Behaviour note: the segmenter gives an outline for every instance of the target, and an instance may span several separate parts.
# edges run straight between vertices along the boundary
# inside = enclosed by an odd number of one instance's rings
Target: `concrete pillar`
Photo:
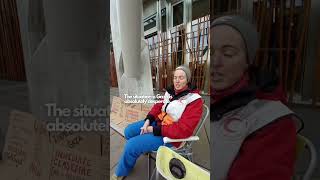
[[[188,23],[192,21],[192,0],[184,0],[184,15],[183,13],[184,19],[184,23]]]
[[[192,32],[192,4],[192,0],[185,0],[184,3],[184,16],[185,30],[185,34],[188,34]],[[188,67],[190,60],[190,53],[186,54],[185,55],[185,63]],[[191,45],[191,39],[190,39],[188,40],[187,40],[189,45]],[[188,46],[186,45],[185,44],[185,48],[186,52],[188,50]],[[192,37],[189,35],[188,35],[188,36]],[[186,41],[185,43],[187,43]]]
[[[16,0],[17,8],[17,12],[19,20],[19,24],[20,28],[22,45],[23,49],[24,61],[26,68],[31,62],[31,51],[29,43],[28,26],[28,17],[29,11],[28,13],[29,7],[29,1],[21,0]],[[29,77],[30,71],[29,73],[26,69],[26,76]]]
[[[121,38],[122,49],[124,65],[124,73],[128,78],[132,78],[139,77],[140,73],[139,70],[141,66],[137,63],[140,58],[141,38],[140,34],[141,30],[142,14],[142,0],[132,0],[128,1],[124,0],[117,1],[118,13],[119,23]]]
[[[142,0],[136,0],[128,1],[124,0],[112,0],[110,12],[111,14],[111,24],[113,45],[115,50],[116,63],[117,69],[117,74],[119,81],[119,91],[120,97],[125,98],[124,93],[132,96],[137,95],[153,95],[151,71],[149,53],[147,43],[144,39],[142,32]]]
[[[156,19],[156,24],[157,30],[160,34],[162,30],[162,24],[161,9],[161,1],[159,0],[157,0],[156,5],[157,3]]]
[[[167,39],[170,41],[168,42],[172,41],[171,37],[172,39],[171,31],[168,29],[172,28],[173,23],[172,6],[171,1],[166,1],[166,29],[167,29],[166,33]],[[173,68],[172,55],[170,58],[168,55],[168,65],[172,68]],[[172,43],[168,43],[168,53],[170,53],[171,54],[173,49],[172,48]],[[168,74],[170,77],[171,73],[171,72],[169,72]],[[169,82],[169,84],[171,83],[173,82]],[[159,84],[158,82],[157,84]],[[159,77],[158,78],[159,80]]]
[[[167,15],[166,14],[167,21],[166,19],[167,23],[167,29],[172,28],[173,26],[173,12],[172,5],[171,1],[168,1],[167,4],[166,9]]]
[[[108,13],[107,13],[109,2],[102,0],[93,0],[89,1],[85,0],[57,0],[53,1],[49,0],[44,0],[43,2],[46,30],[46,35],[37,48],[35,52],[30,52],[29,39],[27,31],[28,27],[26,1],[21,1],[17,2],[21,27],[22,42],[25,54],[26,71],[32,109],[33,114],[43,120],[52,120],[56,119],[48,114],[48,108],[45,104],[54,103],[58,107],[72,109],[81,105],[85,105],[89,107],[95,107],[107,109],[109,93],[109,88],[106,83],[108,80],[108,74],[107,59],[109,56],[108,41]],[[65,120],[72,121],[73,117],[59,118]],[[105,122],[105,116],[100,119]],[[79,122],[79,117],[74,119]]]
[[[120,79],[123,73],[124,73],[123,66],[121,51],[121,40],[119,29],[121,28],[119,28],[117,12],[118,12],[117,7],[117,1],[115,0],[111,0],[110,3],[110,21],[111,27],[112,41],[115,59],[116,69],[118,86],[120,89],[121,84],[120,83]],[[121,63],[120,62],[121,60]],[[120,66],[121,65],[121,68]]]

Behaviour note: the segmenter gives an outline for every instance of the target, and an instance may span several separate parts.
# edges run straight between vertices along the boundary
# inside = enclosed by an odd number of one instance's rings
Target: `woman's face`
[[[174,88],[177,90],[179,90],[183,88],[187,85],[188,82],[187,81],[186,73],[182,70],[177,70],[174,72],[173,85],[174,83]]]
[[[223,90],[228,88],[235,84],[238,80],[239,81],[248,67],[247,62],[246,52],[246,48],[240,33],[231,27],[224,25],[218,25],[211,29],[210,34],[212,38],[211,45],[212,50],[211,54],[212,58],[211,65],[211,87],[215,90]]]

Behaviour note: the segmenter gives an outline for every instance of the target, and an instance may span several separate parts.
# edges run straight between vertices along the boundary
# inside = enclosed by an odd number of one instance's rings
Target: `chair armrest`
[[[199,137],[197,136],[190,136],[190,137],[183,139],[173,139],[166,137],[163,138],[164,143],[179,142],[194,141],[198,141],[199,139]]]

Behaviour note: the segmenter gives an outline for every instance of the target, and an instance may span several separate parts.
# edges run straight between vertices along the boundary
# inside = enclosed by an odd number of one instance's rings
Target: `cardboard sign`
[[[118,124],[122,121],[125,120],[126,110],[125,104],[123,100],[121,98],[114,96],[113,97],[111,109],[110,115],[110,119],[113,124]]]
[[[139,120],[140,120],[139,113],[142,111],[140,110],[135,109],[128,107],[126,109],[126,122],[131,123],[135,122]]]
[[[50,160],[48,155],[50,150],[50,145],[48,142],[48,134],[45,128],[45,124],[41,122],[36,120],[31,114],[17,111],[12,111],[10,115],[8,131],[6,136],[6,140],[5,147],[3,152],[3,156],[5,160],[5,167],[11,170],[13,172],[6,172],[15,175],[15,179],[32,180],[36,180],[49,179],[48,172],[49,162]]]
[[[82,152],[59,145],[55,145],[53,150],[51,163],[50,166],[50,180],[68,180],[72,179],[87,180],[103,180],[107,179],[108,164],[108,160],[98,156],[91,155],[87,153]]]
[[[140,111],[142,107],[142,104],[130,103],[131,104],[126,104],[126,108],[136,109],[136,110]]]
[[[34,145],[33,143],[30,156],[30,160],[26,171],[25,178],[25,179],[36,180],[40,180],[44,179],[49,178],[49,168],[50,156],[47,156],[49,155],[52,148],[52,146],[48,141],[49,137],[49,133],[46,131],[46,127],[44,123],[38,120],[35,120],[34,133],[35,131]]]
[[[100,136],[98,133],[94,132],[50,132],[49,138],[50,142],[50,143],[55,144],[63,145],[65,147],[94,155],[101,155],[101,141]]]
[[[142,104],[141,111],[149,113],[147,112],[151,112],[150,111],[152,107],[152,105],[148,104]]]
[[[145,119],[149,111],[145,112],[147,111],[140,111],[138,116],[140,117],[137,119],[141,120]]]
[[[131,122],[131,123],[136,121],[139,120],[139,112],[141,111],[142,107],[142,105],[140,104],[125,104],[125,103],[121,98],[114,96],[113,97],[111,109],[110,118],[111,123],[117,125],[121,124],[124,121]]]
[[[141,114],[140,112],[140,117],[142,117],[144,119],[151,110],[152,108],[152,106],[148,104],[143,104],[142,107]]]
[[[123,100],[121,98],[117,97],[114,96],[113,98],[111,110],[110,119],[111,126],[119,133],[123,136],[124,130],[128,125],[132,123],[146,118],[147,114],[150,112],[152,105],[150,104],[125,104]],[[125,114],[125,117],[120,117],[120,113],[121,115]],[[125,113],[122,113],[124,109]]]
[[[108,168],[109,160],[105,157],[101,157],[101,139],[100,135],[94,132],[89,132],[65,133],[67,132],[48,133],[45,123],[37,120],[30,114],[17,111],[13,111],[10,115],[10,119],[3,156],[4,158],[4,164],[1,164],[1,168],[7,170],[5,171],[9,174],[6,179],[23,180],[68,180],[72,179],[91,180],[105,180],[108,176]]]
[[[123,136],[124,134],[124,132],[125,128],[131,123],[129,123],[125,121],[121,122],[121,123],[117,125],[118,129],[118,131],[117,129],[118,133],[122,134]]]
[[[33,142],[35,136],[33,131],[34,125],[34,118],[29,116],[26,114],[19,114],[19,112],[15,111],[13,111],[10,115],[9,120],[9,124],[4,147],[3,156],[7,163],[16,167],[25,167],[26,163],[26,160],[28,156],[27,152],[30,152]]]

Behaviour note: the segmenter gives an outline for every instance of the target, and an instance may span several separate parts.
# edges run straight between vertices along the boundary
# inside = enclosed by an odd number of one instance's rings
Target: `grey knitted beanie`
[[[255,59],[257,49],[259,48],[259,36],[257,31],[255,27],[250,23],[241,17],[239,16],[223,16],[213,20],[213,21],[210,26],[211,28],[215,26],[221,25],[225,25],[230,26],[236,30],[240,33],[244,41],[246,48],[249,66],[253,64]]]
[[[182,65],[178,66],[175,70],[181,70],[185,72],[187,79],[188,82],[190,82],[191,78],[191,72],[189,68],[190,67],[188,67],[184,65]]]

